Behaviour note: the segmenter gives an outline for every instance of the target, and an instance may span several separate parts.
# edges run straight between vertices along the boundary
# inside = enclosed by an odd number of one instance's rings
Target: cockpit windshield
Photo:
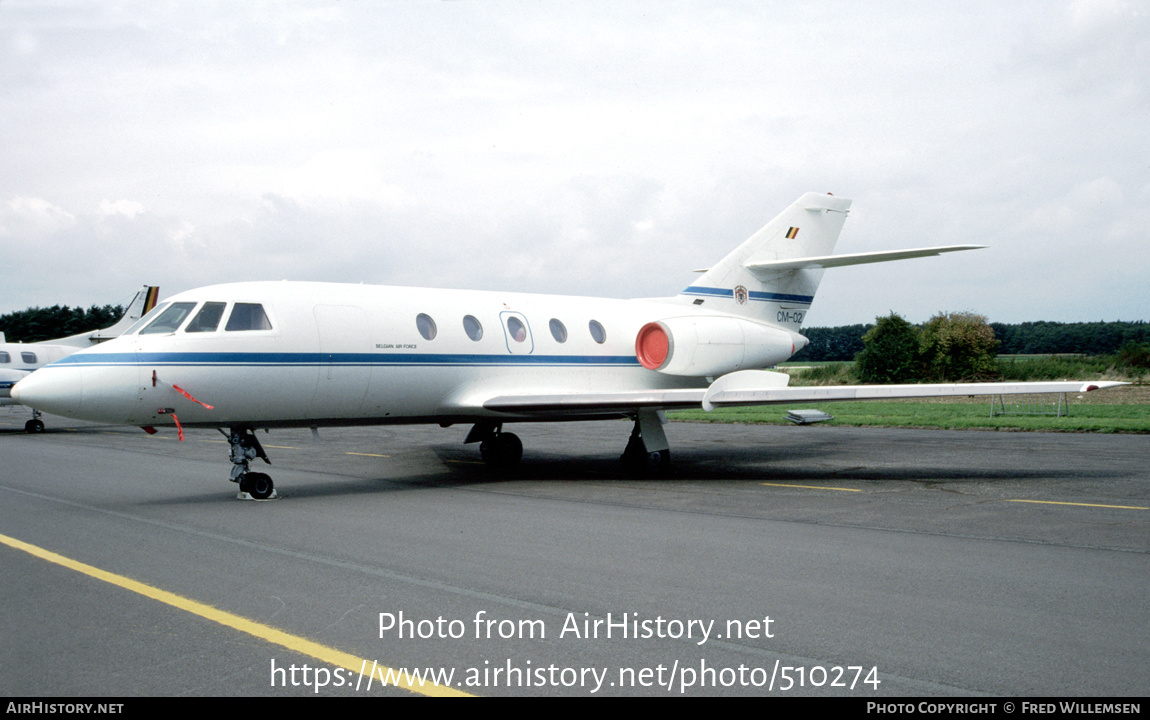
[[[225,331],[271,330],[272,326],[261,304],[253,303],[236,303],[226,324]]]
[[[165,310],[169,303],[165,302],[159,304],[154,308],[138,320],[122,334],[129,335],[134,333],[149,323]]]
[[[204,333],[218,331],[229,303],[220,301],[209,301],[202,304],[192,301],[160,304],[129,328],[124,334],[160,334],[176,332],[187,319],[191,318],[183,329],[187,333]],[[272,325],[263,306],[258,303],[233,303],[224,331],[239,331],[272,330]]]
[[[172,333],[176,331],[197,304],[193,302],[177,302],[169,305],[159,316],[140,331],[139,335],[150,334]]]
[[[200,310],[188,324],[185,330],[186,333],[204,332],[213,332],[217,329],[222,318],[226,303],[222,302],[206,302]]]

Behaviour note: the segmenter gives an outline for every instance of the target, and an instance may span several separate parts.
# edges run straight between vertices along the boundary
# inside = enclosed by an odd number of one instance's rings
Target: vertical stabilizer
[[[827,194],[807,193],[710,269],[681,293],[679,298],[718,311],[745,316],[798,331],[812,302],[823,272],[822,268],[787,268],[772,272],[747,267],[754,264],[830,255],[833,251],[852,201]]]
[[[145,285],[136,294],[119,320],[110,327],[99,330],[91,331],[47,342],[51,344],[68,345],[84,348],[119,336],[157,304],[159,287]]]

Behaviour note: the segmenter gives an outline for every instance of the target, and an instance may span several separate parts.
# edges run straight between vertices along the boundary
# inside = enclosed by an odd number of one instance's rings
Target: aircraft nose
[[[46,413],[65,416],[76,416],[81,410],[83,390],[82,375],[78,368],[66,368],[46,367],[38,370],[17,382],[11,389],[11,398],[18,402]]]

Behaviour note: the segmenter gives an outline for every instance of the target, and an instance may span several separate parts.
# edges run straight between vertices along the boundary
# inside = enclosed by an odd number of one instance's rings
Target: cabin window
[[[463,318],[463,325],[466,333],[469,338],[474,341],[479,341],[483,335],[483,329],[479,320],[472,315],[468,315]]]
[[[0,351],[0,363],[7,364],[11,362],[9,353],[5,351]]]
[[[606,333],[602,324],[595,320],[591,320],[589,324],[589,328],[591,335],[595,342],[601,344],[605,343],[606,337]]]
[[[170,333],[175,332],[188,316],[197,304],[193,302],[177,302],[169,305],[159,316],[140,331],[140,335]]]
[[[527,337],[527,330],[523,322],[514,316],[507,317],[507,328],[512,339],[516,342],[521,343],[525,341]]]
[[[272,326],[261,304],[249,303],[236,303],[225,327],[225,331],[238,331],[271,330]]]
[[[222,302],[207,302],[193,318],[188,324],[185,329],[185,333],[202,332],[214,332],[218,327],[222,318],[226,303]]]
[[[554,318],[550,320],[549,326],[551,333],[557,343],[564,343],[567,338],[567,331],[564,325],[560,320]]]
[[[416,317],[416,322],[419,332],[424,339],[430,341],[436,337],[437,329],[435,322],[429,315],[422,313]]]
[[[24,351],[26,352],[21,352],[21,358],[24,363],[32,364],[36,364],[38,361],[36,353]]]

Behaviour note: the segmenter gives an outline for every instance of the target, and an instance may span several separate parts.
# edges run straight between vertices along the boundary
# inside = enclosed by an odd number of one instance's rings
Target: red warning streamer
[[[181,394],[186,398],[202,406],[207,409],[213,409],[213,406],[198,400],[191,395],[189,393],[178,386],[173,384],[171,387]]]
[[[184,435],[182,426],[174,410],[170,408],[160,408],[156,412],[161,415],[170,415],[173,419],[177,428],[179,441],[184,441]],[[153,434],[156,432],[154,428],[144,427],[143,429],[149,434]]]
[[[157,413],[171,415],[177,428],[179,441],[184,441],[184,434],[182,426],[174,410],[169,408],[162,408]],[[187,399],[200,405],[206,409],[214,409],[213,406],[198,400],[189,393],[173,383],[171,387]],[[157,371],[153,370],[152,377],[152,383],[154,388],[158,383]],[[155,432],[154,428],[150,428],[150,432]],[[149,427],[144,429],[149,432]]]
[[[177,415],[173,412],[171,415],[176,425],[178,432],[178,438],[180,442],[184,441],[184,434],[181,423],[178,419]]]

